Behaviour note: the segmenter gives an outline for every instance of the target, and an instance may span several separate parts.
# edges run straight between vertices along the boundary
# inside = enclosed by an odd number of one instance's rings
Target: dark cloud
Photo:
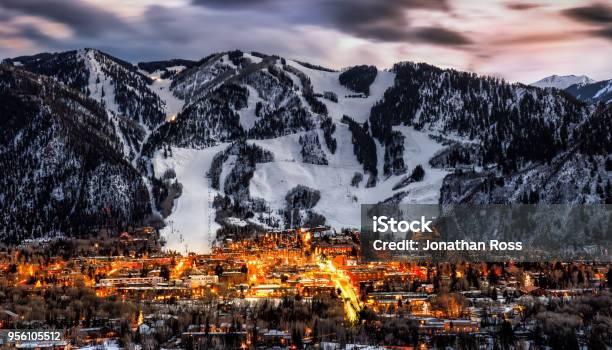
[[[0,33],[0,39],[24,39],[32,41],[44,45],[52,45],[57,43],[56,39],[49,36],[36,27],[30,24],[19,24],[14,26],[14,31],[10,31],[6,33]]]
[[[410,24],[407,17],[407,10],[416,8],[441,9],[445,8],[445,3],[440,1],[427,2],[410,0],[380,0],[376,1],[360,0],[347,1],[341,0],[321,1],[318,6],[318,15],[313,20],[358,37],[379,41],[402,41],[410,39]]]
[[[590,24],[599,25],[609,25],[612,21],[612,9],[609,5],[597,3],[593,3],[593,4],[586,6],[567,9],[563,11],[563,14],[575,20],[586,23]]]
[[[597,28],[587,32],[587,34],[606,39],[612,41],[612,6],[601,3],[593,3],[587,6],[571,8],[563,11],[564,15],[577,21],[586,24],[596,27]]]
[[[298,0],[192,0],[192,4],[213,8],[229,8],[233,9],[240,8],[259,8],[264,9],[269,5],[282,6],[288,4],[292,6],[303,6],[304,9],[308,9],[312,12],[319,12],[327,6],[343,6],[348,12],[353,8],[362,8],[365,6],[370,6],[374,8],[382,6],[391,9],[421,8],[444,9],[448,9],[447,0],[378,0],[374,1],[354,0],[312,0],[308,1]]]
[[[40,17],[67,25],[80,35],[92,37],[98,36],[107,31],[120,30],[128,30],[129,26],[117,16],[112,13],[81,1],[63,0],[0,0],[0,7],[2,11],[7,10],[17,11],[25,14]]]
[[[3,21],[8,21],[12,19],[14,15],[12,12],[13,11],[3,10],[1,11],[0,12],[0,21],[5,22]]]
[[[608,39],[608,40],[612,41],[612,26],[608,26],[608,27],[600,29],[594,31],[593,34],[602,38]]]
[[[543,32],[524,35],[512,35],[498,38],[489,44],[499,47],[521,46],[528,45],[540,45],[548,43],[561,42],[565,42],[569,40],[579,39],[583,37],[585,33],[580,31],[556,31],[552,32]]]
[[[375,1],[363,0],[336,0],[321,2],[322,24],[358,37],[375,41],[386,42],[419,42],[445,46],[456,46],[469,44],[470,40],[460,33],[442,27],[415,27],[410,23],[409,12],[416,9],[447,12],[451,10],[445,1],[397,0],[379,0]]]
[[[195,23],[192,17],[182,13],[173,12],[166,8],[158,5],[148,6],[143,17],[143,21],[142,25],[147,29],[142,31],[144,36],[151,40],[155,40],[177,44],[186,44],[195,40],[199,37],[207,35],[209,28],[201,26],[196,32],[193,27],[198,27],[198,23]],[[212,25],[212,19],[208,18],[205,20]]]
[[[419,28],[415,30],[415,37],[425,42],[441,45],[455,46],[459,46],[471,44],[472,42],[471,40],[462,34],[445,28],[439,27],[430,27],[426,28]]]
[[[519,11],[524,11],[533,9],[541,7],[541,4],[533,3],[520,3],[510,2],[512,3],[507,3],[505,6],[509,9]]]
[[[280,3],[280,0],[193,0],[193,4],[213,8],[223,9],[228,8],[238,9],[241,8],[245,9],[249,8],[258,7],[269,4]]]
[[[435,11],[451,11],[446,0],[312,0],[307,2],[298,0],[193,0],[194,4],[214,9],[231,11],[240,10],[259,11],[278,16],[278,21],[285,21],[292,24],[305,24],[316,25],[334,29],[360,38],[382,42],[398,42],[411,41],[428,42],[439,45],[463,45],[470,41],[462,35],[443,28],[413,28],[408,18],[409,11],[417,9]],[[426,34],[432,34],[431,39]]]

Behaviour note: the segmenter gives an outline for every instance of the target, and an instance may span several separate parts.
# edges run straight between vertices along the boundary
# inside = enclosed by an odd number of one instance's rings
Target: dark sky
[[[74,0],[0,0],[0,58],[46,51],[58,51],[86,47],[94,47],[133,62],[177,57],[197,59],[214,52],[238,48],[247,51],[253,50],[277,54],[335,68],[364,63],[386,68],[398,61],[416,61],[504,77],[511,81],[531,82],[552,74],[586,74],[596,79],[612,79],[612,6],[610,2],[552,0],[548,1],[415,0]]]

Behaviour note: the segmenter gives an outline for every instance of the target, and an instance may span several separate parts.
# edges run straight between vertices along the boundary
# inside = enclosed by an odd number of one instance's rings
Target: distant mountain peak
[[[542,88],[548,87],[552,87],[560,89],[565,89],[570,86],[576,84],[589,84],[595,82],[595,80],[585,75],[552,75],[535,82],[530,84],[530,85]]]

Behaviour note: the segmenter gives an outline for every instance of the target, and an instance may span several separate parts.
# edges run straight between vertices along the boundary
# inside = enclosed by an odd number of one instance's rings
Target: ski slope
[[[166,120],[170,120],[172,117],[177,115],[182,109],[185,101],[177,97],[173,94],[170,88],[171,87],[172,79],[166,79],[160,78],[163,72],[158,70],[151,74],[146,74],[154,81],[151,85],[151,90],[156,93],[165,104]],[[179,72],[186,68],[183,66],[175,66],[167,68],[170,71]]]
[[[345,125],[339,124],[334,136],[338,137],[338,148],[336,155],[330,156],[329,151],[324,147],[329,162],[328,166],[302,163],[300,154],[299,135],[290,135],[274,139],[251,141],[274,154],[274,162],[258,164],[249,188],[251,196],[265,199],[273,210],[285,208],[285,196],[289,190],[300,184],[319,190],[322,198],[312,210],[326,217],[328,225],[337,228],[360,226],[360,205],[376,203],[390,197],[395,193],[408,190],[408,195],[401,201],[407,203],[437,203],[443,178],[447,175],[447,171],[430,168],[429,159],[444,147],[434,141],[424,132],[417,131],[410,127],[397,127],[406,137],[404,159],[410,172],[415,165],[421,164],[425,170],[424,180],[394,191],[393,186],[398,183],[403,176],[392,176],[385,179],[380,177],[376,187],[365,188],[366,176],[358,188],[351,186],[350,182],[356,172],[363,173],[362,165],[358,163],[353,153],[351,141],[342,140],[351,136]],[[382,175],[382,163],[379,170]]]
[[[165,248],[183,253],[190,252],[197,252],[201,253],[210,252],[211,244],[215,237],[215,232],[221,227],[214,220],[215,214],[212,204],[213,198],[218,192],[212,188],[206,174],[210,168],[214,156],[226,148],[228,144],[223,144],[199,150],[180,148],[172,148],[172,157],[164,158],[161,151],[156,153],[153,162],[156,177],[160,178],[167,169],[174,169],[176,173],[176,179],[182,186],[182,194],[175,200],[172,212],[165,220],[167,225],[161,230],[161,235],[166,238],[167,243]]]
[[[357,94],[339,83],[339,76],[341,72],[330,72],[307,68],[294,61],[287,61],[288,64],[305,73],[310,79],[315,93],[322,93],[328,91],[336,93],[338,97],[338,103],[322,98],[319,99],[327,106],[329,116],[338,121],[346,114],[358,122],[363,123],[369,118],[371,107],[384,96],[384,92],[394,84],[395,74],[391,72],[379,70],[375,80],[370,87],[370,95],[366,98],[345,97]]]

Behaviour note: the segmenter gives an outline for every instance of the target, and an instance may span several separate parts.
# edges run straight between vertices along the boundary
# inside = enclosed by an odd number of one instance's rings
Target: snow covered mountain
[[[137,68],[131,64],[94,49],[84,49],[59,53],[45,53],[32,56],[25,56],[4,60],[4,64],[16,66],[34,73],[52,77],[70,87],[101,103],[109,114],[115,128],[121,139],[124,154],[132,160],[136,156],[141,145],[149,133],[166,119],[167,107],[157,93],[152,90],[155,86],[152,79],[139,72]]]
[[[608,104],[612,103],[612,79],[608,80],[605,80],[588,84],[575,84],[568,87],[566,91],[580,100],[592,104],[596,104],[600,102]]]
[[[110,198],[121,195],[139,205],[115,201],[123,214],[115,220],[140,220],[159,215],[167,224],[163,230],[170,249],[205,251],[216,233],[248,233],[262,227],[275,228],[328,224],[338,228],[359,226],[360,203],[394,202],[411,203],[608,202],[612,200],[609,176],[612,169],[610,118],[612,109],[589,107],[561,91],[507,83],[498,79],[421,64],[397,63],[391,70],[381,71],[372,66],[357,66],[337,71],[271,55],[234,51],[212,54],[197,62],[180,59],[142,63],[135,66],[92,49],[53,54],[44,54],[5,60],[7,72],[41,78],[46,84],[73,93],[64,102],[73,106],[87,103],[100,109],[94,116],[105,126],[97,130],[110,138],[124,177],[107,171],[98,182],[111,185],[108,190],[99,189],[103,208]],[[69,232],[66,225],[54,231],[39,222],[26,231],[13,224],[11,234],[20,236],[53,232]],[[23,203],[35,212],[50,212],[47,202]],[[11,149],[18,138],[18,132],[2,140],[1,149]],[[22,199],[14,192],[0,191],[3,203]],[[121,191],[114,184],[128,179],[136,191]],[[19,184],[24,174],[5,174],[13,186]],[[31,154],[44,154],[44,147],[39,143],[32,149]],[[63,116],[80,120],[79,113],[68,111]],[[7,87],[5,100],[18,99]],[[39,106],[50,89],[41,89]],[[65,183],[64,177],[58,175],[52,184]],[[0,124],[12,123],[4,112]],[[50,115],[57,116],[60,112],[51,108]]]
[[[542,88],[551,87],[559,89],[565,89],[572,85],[577,84],[581,85],[593,83],[596,81],[584,75],[568,75],[562,76],[556,75],[552,75],[530,84],[530,85]]]

